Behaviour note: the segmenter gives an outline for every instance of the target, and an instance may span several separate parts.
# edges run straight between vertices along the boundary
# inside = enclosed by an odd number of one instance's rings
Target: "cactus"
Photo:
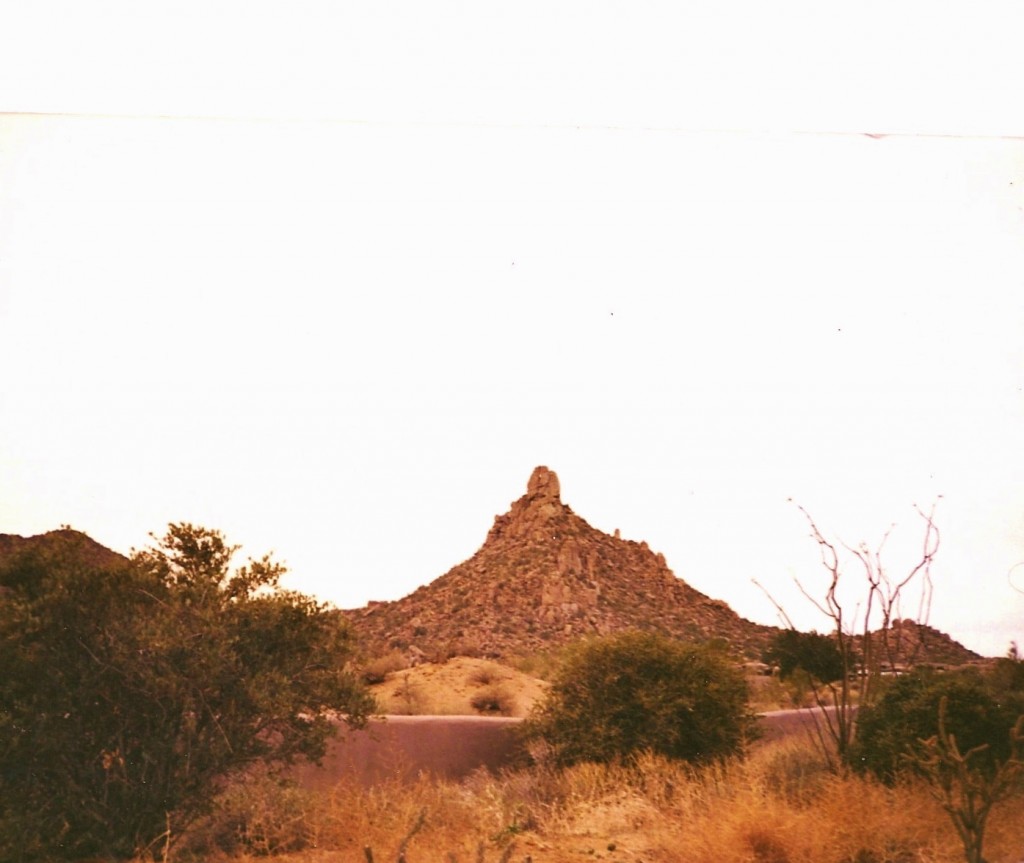
[[[946,729],[947,697],[940,700],[938,734],[921,741],[917,751],[906,757],[924,775],[934,796],[949,816],[963,844],[967,863],[986,863],[981,853],[988,818],[994,806],[1024,788],[1024,714],[1010,731],[1010,757],[996,765],[994,772],[980,770],[970,762],[987,749],[989,744],[981,744],[961,754],[955,736]]]

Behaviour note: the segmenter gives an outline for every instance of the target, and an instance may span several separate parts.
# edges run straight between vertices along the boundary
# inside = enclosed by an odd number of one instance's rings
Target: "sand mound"
[[[399,715],[491,715],[521,717],[527,715],[533,705],[546,691],[546,683],[495,661],[466,657],[456,657],[442,664],[426,663],[390,673],[383,682],[370,688],[384,713]]]

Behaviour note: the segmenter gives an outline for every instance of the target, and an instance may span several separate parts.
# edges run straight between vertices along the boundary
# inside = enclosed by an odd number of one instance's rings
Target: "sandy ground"
[[[384,682],[371,688],[384,713],[390,715],[495,715],[525,717],[532,706],[546,691],[546,683],[510,667],[488,660],[466,657],[456,657],[443,664],[426,663],[390,674]],[[499,709],[475,708],[472,701],[483,697],[488,701],[492,696],[501,705]]]

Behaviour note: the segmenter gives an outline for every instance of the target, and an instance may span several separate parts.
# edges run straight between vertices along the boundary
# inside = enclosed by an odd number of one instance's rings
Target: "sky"
[[[876,547],[891,526],[882,561],[897,578],[918,561],[928,510],[941,532],[929,622],[987,656],[1024,642],[1024,203],[1024,71],[1013,4],[529,2],[64,2],[0,5],[0,533],[32,535],[68,524],[125,553],[179,520],[219,529],[255,558],[270,550],[290,568],[285,584],[346,608],[403,596],[472,555],[541,463],[559,473],[563,501],[594,526],[660,550],[677,576],[757,622],[780,622],[760,583],[801,628],[828,627],[796,585],[820,596],[827,582],[801,506],[834,542]],[[863,572],[845,558],[851,608],[863,593]]]

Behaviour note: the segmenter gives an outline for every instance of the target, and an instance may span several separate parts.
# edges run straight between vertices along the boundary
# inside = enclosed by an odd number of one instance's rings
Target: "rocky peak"
[[[513,503],[508,513],[497,516],[488,537],[488,541],[535,536],[540,539],[549,534],[554,526],[552,522],[572,515],[571,510],[561,502],[559,481],[556,473],[545,466],[538,466],[533,471],[528,481],[526,494]]]
[[[646,544],[611,536],[592,527],[561,500],[559,478],[547,466],[538,466],[531,473],[524,495],[512,503],[509,511],[497,517],[482,547],[468,560],[403,599],[347,612],[370,651],[404,650],[411,655],[444,656],[465,652],[497,657],[546,649],[587,635],[604,634],[630,628],[653,629],[691,640],[726,637],[738,652],[757,655],[767,642],[769,629],[741,619],[723,603],[706,597],[673,575],[662,555],[653,553]]]
[[[556,473],[545,466],[538,466],[533,471],[529,479],[527,487],[527,496],[536,499],[552,500],[560,504],[560,484]]]
[[[593,527],[561,501],[558,476],[544,465],[532,471],[525,492],[505,514],[497,516],[484,544],[473,556],[399,601],[375,603],[345,612],[371,656],[399,649],[416,662],[424,657],[442,659],[458,654],[506,657],[550,649],[582,637],[631,629],[656,630],[687,641],[726,640],[735,653],[757,660],[777,630],[741,618],[724,602],[707,597],[673,574],[663,557],[641,542],[623,539],[617,530],[612,536]],[[904,622],[896,629],[905,645],[922,646],[916,658],[956,665],[973,655],[941,633]]]

